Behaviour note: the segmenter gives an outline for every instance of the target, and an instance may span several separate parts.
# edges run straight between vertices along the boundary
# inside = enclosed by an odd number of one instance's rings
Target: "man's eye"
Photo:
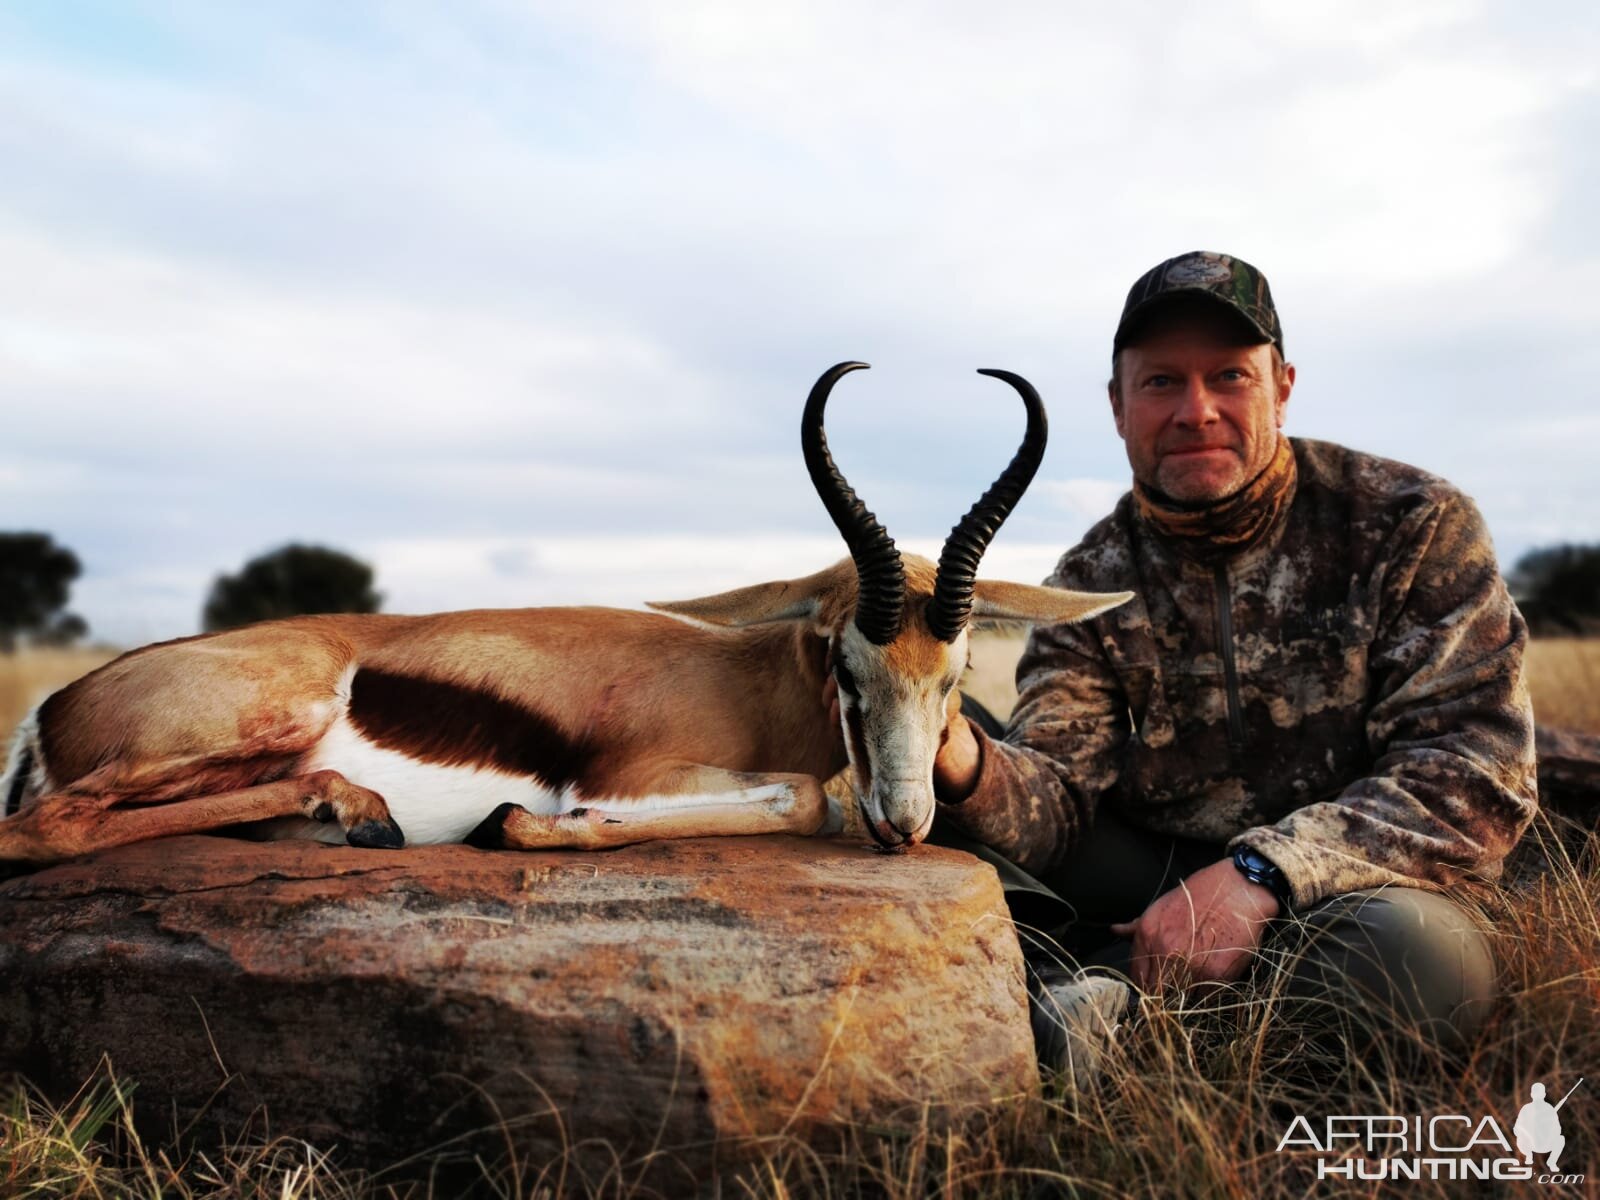
[[[1172,377],[1162,374],[1156,374],[1147,378],[1145,382],[1145,387],[1166,387],[1170,382]]]
[[[1235,382],[1240,381],[1246,378],[1246,374],[1243,370],[1236,368],[1230,368],[1220,372],[1220,377],[1223,381],[1230,382]]]
[[[834,665],[834,675],[840,689],[851,697],[859,697],[859,690],[856,681],[842,657]]]

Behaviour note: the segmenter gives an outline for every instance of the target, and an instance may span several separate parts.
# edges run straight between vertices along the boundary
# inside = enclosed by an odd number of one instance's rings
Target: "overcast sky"
[[[1053,439],[1038,481],[996,543],[983,573],[1034,580],[1126,489],[1127,464],[1103,397],[1110,338],[1127,286],[1150,264],[1190,248],[1230,251],[1268,273],[1299,374],[1288,429],[1408,460],[1452,478],[1480,501],[1504,561],[1550,540],[1600,540],[1600,221],[1600,8],[1588,3],[1318,2],[881,4],[805,2],[132,3],[43,0],[0,7],[0,528],[49,530],[86,564],[73,600],[100,638],[127,644],[194,631],[210,578],[293,538],[341,547],[373,561],[390,610],[576,602],[637,603],[813,570],[842,552],[801,466],[796,427],[806,389],[823,367],[849,357],[874,364],[836,389],[829,435],[842,467],[901,544],[928,552],[1010,457],[1023,421],[1014,395],[973,368],[1003,366],[1032,378],[1049,405]]]

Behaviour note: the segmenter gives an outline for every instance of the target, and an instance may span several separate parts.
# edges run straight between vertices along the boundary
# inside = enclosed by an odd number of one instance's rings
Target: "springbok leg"
[[[497,809],[469,839],[474,845],[505,849],[610,848],[649,840],[778,833],[809,835],[838,828],[818,779],[802,774],[742,773],[694,764],[683,764],[664,771],[651,794],[635,798],[602,798],[557,815],[539,815],[511,803]]]
[[[352,846],[395,849],[405,842],[381,795],[352,783],[337,771],[323,770],[233,791],[132,807],[107,807],[104,796],[63,792],[42,796],[17,815],[0,821],[0,860],[43,864],[142,840],[205,831],[248,822],[288,816],[338,821]]]

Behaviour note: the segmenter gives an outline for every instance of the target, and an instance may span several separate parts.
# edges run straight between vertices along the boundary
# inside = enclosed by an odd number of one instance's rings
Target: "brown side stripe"
[[[415,759],[444,765],[492,768],[535,778],[547,786],[557,789],[580,778],[593,760],[593,749],[571,741],[545,715],[476,688],[362,667],[352,681],[349,715],[353,725],[373,743]]]

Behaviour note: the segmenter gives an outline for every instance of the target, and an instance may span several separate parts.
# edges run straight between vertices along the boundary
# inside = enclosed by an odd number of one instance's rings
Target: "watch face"
[[[1252,848],[1240,846],[1235,853],[1234,862],[1242,874],[1251,882],[1267,888],[1287,907],[1291,891],[1286,878],[1278,867]]]

